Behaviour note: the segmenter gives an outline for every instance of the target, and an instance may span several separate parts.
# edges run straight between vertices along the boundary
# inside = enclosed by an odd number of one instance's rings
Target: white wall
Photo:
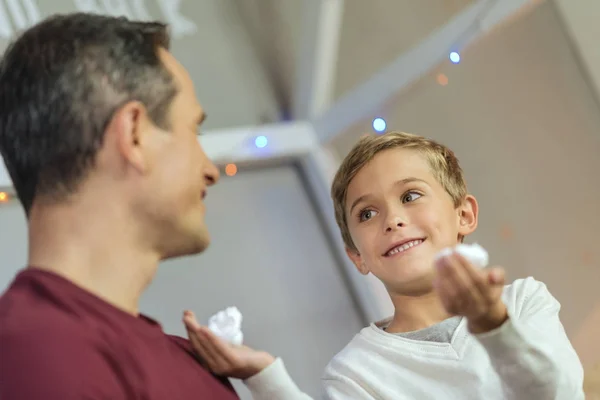
[[[585,365],[591,365],[600,361],[600,291],[600,248],[598,244],[600,221],[600,112],[590,87],[576,60],[552,2],[547,2],[532,14],[495,32],[465,52],[460,65],[444,65],[434,74],[426,77],[395,99],[381,114],[388,120],[388,128],[417,133],[437,139],[455,150],[462,162],[471,191],[478,197],[481,209],[480,227],[472,239],[480,242],[490,250],[492,262],[505,266],[511,279],[531,275],[545,282],[563,305],[562,320]],[[341,156],[346,153],[362,133],[372,131],[369,120],[334,141],[333,147]],[[436,84],[436,73],[444,72],[450,80],[446,87]]]
[[[169,24],[173,38],[172,52],[188,70],[196,86],[196,92],[209,117],[203,128],[208,129],[248,125],[252,126],[278,120],[280,110],[273,93],[272,85],[252,45],[251,40],[243,26],[239,13],[231,3],[226,1],[162,0],[60,0],[47,1],[32,0],[0,0],[0,53],[4,51],[9,40],[13,39],[18,31],[52,14],[80,11],[87,11],[115,15],[125,15],[133,19],[159,19]],[[10,4],[17,4],[14,11]]]
[[[314,208],[296,169],[290,165],[239,172],[235,177],[224,177],[220,183],[210,190],[207,199],[207,221],[212,237],[212,245],[205,254],[164,262],[160,267],[156,278],[142,299],[141,310],[160,321],[167,332],[186,336],[181,320],[183,309],[193,309],[201,321],[206,322],[214,312],[232,305],[239,307],[244,316],[243,327],[246,343],[283,358],[292,376],[301,388],[317,398],[321,392],[320,377],[326,364],[365,323],[327,237],[321,228],[320,216]],[[23,214],[17,202],[0,207],[0,293],[4,290],[14,275],[26,262],[26,228]],[[250,399],[249,393],[235,381],[243,399]]]
[[[600,14],[600,2],[592,0],[554,0],[562,20],[574,46],[574,51],[580,60],[586,73],[590,77],[590,82],[596,91],[597,99],[600,99],[600,47],[598,44],[598,39],[600,35],[600,24],[598,24],[598,17]]]

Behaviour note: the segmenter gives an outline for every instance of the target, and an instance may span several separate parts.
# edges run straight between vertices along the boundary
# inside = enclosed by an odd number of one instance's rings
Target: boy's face
[[[371,272],[384,283],[390,292],[407,295],[417,295],[430,291],[434,272],[433,264],[435,255],[443,248],[456,245],[460,236],[465,236],[473,232],[477,225],[477,204],[475,198],[469,195],[457,209],[451,197],[432,174],[431,168],[425,157],[415,150],[397,148],[380,152],[365,166],[358,173],[350,183],[347,194],[346,211],[348,226],[357,251],[348,249],[347,253],[360,272],[364,274]]]

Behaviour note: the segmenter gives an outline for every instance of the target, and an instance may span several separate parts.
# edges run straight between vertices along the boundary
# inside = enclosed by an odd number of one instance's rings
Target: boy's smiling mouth
[[[418,246],[424,242],[426,238],[420,238],[416,239],[412,239],[406,240],[396,243],[387,251],[382,255],[386,257],[391,257],[396,255],[401,254],[409,250],[414,247]]]

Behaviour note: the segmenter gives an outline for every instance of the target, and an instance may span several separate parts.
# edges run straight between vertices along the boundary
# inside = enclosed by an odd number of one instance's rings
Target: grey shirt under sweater
[[[463,318],[457,315],[456,317],[452,317],[426,328],[409,332],[398,333],[394,334],[408,339],[415,340],[444,343],[450,343],[453,335]]]

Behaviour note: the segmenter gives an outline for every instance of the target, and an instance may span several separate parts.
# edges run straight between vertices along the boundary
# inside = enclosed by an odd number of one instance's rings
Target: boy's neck
[[[393,318],[391,322],[385,330],[390,333],[398,333],[414,331],[426,328],[442,321],[448,318],[453,317],[444,308],[437,294],[433,290],[423,295],[417,296],[408,296],[389,293],[395,310]]]

